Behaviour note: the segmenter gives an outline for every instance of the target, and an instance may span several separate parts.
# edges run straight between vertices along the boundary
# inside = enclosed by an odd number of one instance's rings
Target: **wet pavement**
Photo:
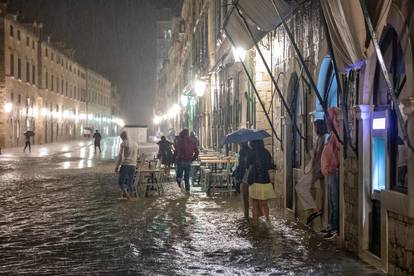
[[[116,178],[113,159],[117,152],[118,141],[110,138],[104,142],[102,154],[94,154],[93,147],[84,141],[82,145],[75,142],[40,148],[33,147],[31,154],[23,154],[18,150],[5,150],[0,160],[0,274],[55,275],[77,275],[81,274],[136,275],[379,275],[379,272],[338,249],[334,242],[322,241],[319,236],[295,221],[286,219],[272,209],[272,225],[263,224],[252,226],[242,220],[238,196],[208,197],[203,192],[195,192],[186,197],[174,184],[167,185],[165,195],[141,198],[136,201],[117,200]],[[147,145],[140,148],[151,154],[155,149]]]

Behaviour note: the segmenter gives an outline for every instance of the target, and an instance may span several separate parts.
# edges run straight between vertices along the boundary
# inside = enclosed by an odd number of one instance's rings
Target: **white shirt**
[[[126,140],[121,143],[120,147],[120,151],[118,156],[117,167],[119,167],[119,165],[129,165],[136,166],[137,162],[138,152],[138,147],[137,143],[133,142],[128,142],[130,141]]]

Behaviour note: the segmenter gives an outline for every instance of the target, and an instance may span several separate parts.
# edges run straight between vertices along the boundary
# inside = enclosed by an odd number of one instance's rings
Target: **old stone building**
[[[186,127],[198,134],[203,147],[219,149],[222,138],[228,133],[242,127],[265,129],[273,136],[265,141],[275,160],[276,168],[273,176],[278,205],[288,215],[305,222],[309,214],[299,203],[295,189],[297,182],[306,172],[315,142],[313,121],[325,118],[325,107],[336,108],[340,124],[338,136],[340,142],[339,195],[340,223],[338,243],[367,262],[395,275],[410,275],[414,273],[413,232],[414,177],[412,177],[414,157],[410,142],[414,140],[413,111],[413,23],[413,4],[409,1],[363,1],[367,6],[365,14],[359,1],[325,2],[309,0],[298,5],[290,1],[276,1],[277,11],[271,0],[229,2],[225,0],[188,1],[183,2],[181,18],[177,20],[183,28],[173,31],[173,38],[181,33],[183,38],[172,44],[165,76],[173,75],[181,85],[174,85],[174,97],[164,98],[166,108],[158,114],[163,126],[177,130]],[[316,232],[328,224],[327,188],[324,181],[314,184],[313,194],[325,214],[311,225]],[[367,23],[370,18],[387,72],[380,66]],[[167,117],[168,107],[179,104],[181,109]],[[393,92],[382,75],[388,73],[393,85]],[[188,99],[181,101],[183,95]],[[180,119],[179,127],[175,122]]]
[[[78,138],[82,136],[85,128],[98,129],[108,135],[110,127],[119,124],[119,100],[112,101],[111,86],[110,81],[90,69],[85,68],[75,60],[73,49],[68,49],[61,43],[53,41],[43,30],[43,25],[35,22],[22,22],[18,15],[7,13],[7,6],[3,4],[1,18],[0,48],[3,54],[0,65],[2,74],[0,81],[2,83],[0,97],[1,110],[0,115],[0,147],[6,147],[21,146],[24,142],[23,132],[30,130],[36,132],[32,142],[36,144],[41,144]],[[112,108],[118,109],[115,119],[112,113]]]
[[[86,86],[87,84],[86,92],[87,94],[86,107],[87,119],[86,117],[87,124],[90,128],[101,130],[99,131],[106,135],[109,135],[109,129],[112,122],[111,119],[111,82],[99,74],[87,68],[86,73]]]

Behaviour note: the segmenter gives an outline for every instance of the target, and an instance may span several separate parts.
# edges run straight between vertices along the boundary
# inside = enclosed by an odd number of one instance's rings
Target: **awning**
[[[282,17],[288,16],[301,1],[283,0],[239,0],[234,3],[245,17],[256,43],[269,32],[277,28],[281,23],[281,19],[277,14],[272,2],[274,1],[278,8]],[[233,6],[228,15],[227,19],[224,23],[224,29],[227,35],[231,37],[235,45],[243,48],[247,50],[251,48],[254,44],[245,25],[234,6]]]
[[[326,20],[331,38],[338,70],[343,71],[348,68],[359,67],[367,57],[367,53],[370,43],[370,37],[366,28],[364,17],[359,0],[332,0],[328,1],[320,1],[322,6],[323,14]],[[366,0],[369,14],[372,21],[378,38],[380,37],[391,5],[392,0]]]

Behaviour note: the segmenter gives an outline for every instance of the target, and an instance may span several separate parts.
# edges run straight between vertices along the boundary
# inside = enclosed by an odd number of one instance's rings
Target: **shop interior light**
[[[13,108],[13,104],[9,102],[5,104],[4,109],[4,110],[6,113],[10,113],[11,112]]]
[[[384,118],[375,118],[373,119],[372,128],[374,130],[382,130],[386,128],[386,118],[382,117]]]
[[[204,95],[207,85],[205,81],[200,80],[196,80],[194,83],[194,90],[197,97],[202,97]]]
[[[232,47],[233,55],[236,62],[242,61],[246,60],[245,59],[247,51],[244,49],[240,47]]]

